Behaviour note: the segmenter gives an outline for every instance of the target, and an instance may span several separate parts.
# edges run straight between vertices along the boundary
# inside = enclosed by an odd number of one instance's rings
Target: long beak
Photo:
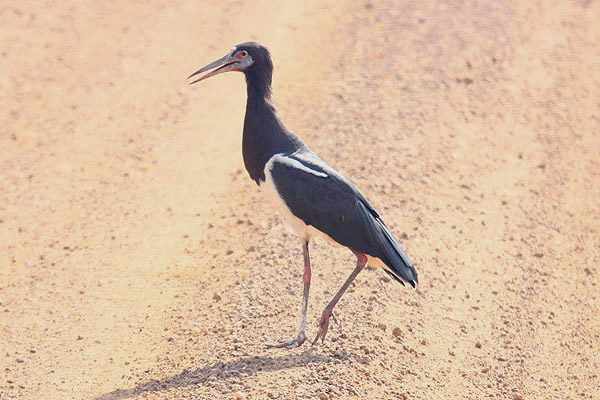
[[[197,75],[215,68],[214,70],[189,83],[190,85],[198,82],[213,76],[226,72],[236,70],[235,66],[239,61],[233,58],[232,55],[233,51],[223,57],[209,64],[190,75],[187,79],[189,79]]]

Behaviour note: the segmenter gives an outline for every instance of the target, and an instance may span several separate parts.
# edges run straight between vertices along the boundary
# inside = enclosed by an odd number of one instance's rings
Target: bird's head
[[[219,74],[231,71],[239,71],[245,73],[248,84],[253,84],[270,88],[273,66],[269,52],[262,44],[255,42],[248,42],[237,45],[224,56],[200,69],[189,76],[188,79],[195,77],[200,74],[211,71],[190,82],[190,85]]]

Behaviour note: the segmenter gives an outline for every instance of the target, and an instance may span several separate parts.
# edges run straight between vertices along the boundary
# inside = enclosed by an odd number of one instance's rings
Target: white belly
[[[293,215],[287,205],[280,196],[274,184],[271,173],[269,162],[265,169],[265,182],[261,186],[263,193],[269,201],[269,202],[279,213],[284,219],[287,224],[302,241],[309,241],[312,235],[309,232],[309,226],[304,223],[301,219]]]
[[[335,243],[329,236],[311,226],[306,224],[299,218],[294,215],[293,214],[279,194],[273,180],[271,172],[272,163],[276,157],[282,157],[279,155],[274,155],[265,166],[265,182],[261,186],[264,194],[269,201],[284,219],[287,224],[298,237],[303,241],[308,241],[313,237],[320,236]]]

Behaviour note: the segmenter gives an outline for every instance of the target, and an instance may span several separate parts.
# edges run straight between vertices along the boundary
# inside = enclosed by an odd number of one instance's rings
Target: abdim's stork
[[[304,260],[304,286],[300,327],[296,338],[273,346],[292,348],[299,346],[306,340],[305,329],[307,308],[311,276],[309,252],[309,242],[312,237],[319,235],[351,250],[357,258],[356,267],[340,289],[323,311],[318,332],[312,344],[320,338],[324,341],[333,309],[340,298],[358,274],[368,263],[380,266],[398,282],[406,282],[414,287],[418,280],[416,270],[398,243],[369,202],[354,186],[351,182],[313,153],[296,134],[290,131],[278,117],[271,101],[271,86],[273,67],[269,52],[263,45],[255,42],[247,42],[236,46],[226,55],[195,72],[188,79],[207,71],[209,72],[190,83],[195,83],[212,76],[230,71],[240,71],[245,74],[247,85],[247,101],[243,132],[243,157],[245,166],[250,176],[259,186],[263,186],[267,197],[302,241]]]

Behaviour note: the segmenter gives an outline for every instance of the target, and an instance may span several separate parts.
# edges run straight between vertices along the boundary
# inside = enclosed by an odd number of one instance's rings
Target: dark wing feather
[[[342,245],[380,259],[385,263],[396,280],[402,279],[414,286],[417,281],[417,273],[409,259],[368,201],[350,182],[335,170],[312,154],[295,154],[285,156],[302,164],[306,168],[299,168],[290,163],[276,160],[272,163],[271,172],[276,189],[291,211],[305,223],[321,231]],[[309,170],[317,172],[312,174]]]

